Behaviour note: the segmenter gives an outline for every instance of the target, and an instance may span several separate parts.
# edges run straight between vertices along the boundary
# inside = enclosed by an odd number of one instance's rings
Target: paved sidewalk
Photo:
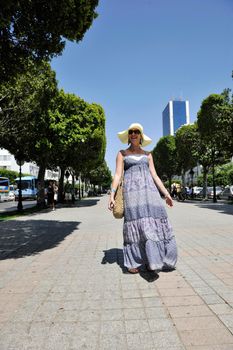
[[[48,350],[113,349],[204,350],[233,350],[233,206],[207,203],[176,203],[173,209],[168,209],[168,213],[175,230],[179,252],[179,259],[176,271],[159,274],[159,278],[153,282],[148,282],[150,275],[143,273],[136,275],[125,274],[122,265],[122,221],[113,219],[112,214],[107,212],[107,197],[88,199],[81,202],[78,207],[60,208],[53,212],[47,211],[15,220],[0,223],[0,325],[0,350]]]

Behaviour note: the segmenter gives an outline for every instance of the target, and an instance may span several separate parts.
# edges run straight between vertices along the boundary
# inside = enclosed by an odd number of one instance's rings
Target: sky
[[[188,99],[190,103],[190,116],[191,122],[195,121],[203,99],[212,93],[221,93],[224,88],[232,88],[233,52],[233,0],[100,0],[96,10],[98,14],[91,27],[86,33],[83,40],[78,43],[67,42],[62,55],[52,60],[52,67],[56,72],[59,88],[63,88],[68,93],[73,93],[90,103],[99,103],[104,109],[106,117],[106,130],[107,144],[105,158],[110,169],[114,175],[116,155],[119,150],[127,148],[117,137],[117,133],[128,128],[131,123],[139,122],[143,125],[145,134],[151,137],[153,141],[145,150],[152,150],[162,135],[162,112],[170,99]]]

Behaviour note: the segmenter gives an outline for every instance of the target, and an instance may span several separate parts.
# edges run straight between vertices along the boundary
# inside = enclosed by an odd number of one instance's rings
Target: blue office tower
[[[186,124],[190,124],[189,103],[189,101],[172,100],[168,103],[163,112],[163,136],[172,135],[174,135],[177,129],[181,126]]]

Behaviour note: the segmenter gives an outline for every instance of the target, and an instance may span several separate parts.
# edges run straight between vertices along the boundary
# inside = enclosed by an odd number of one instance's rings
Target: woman
[[[53,182],[51,181],[49,181],[49,184],[47,188],[47,202],[50,208],[53,210],[54,206],[54,193]]]
[[[58,199],[58,187],[56,181],[54,181],[53,185],[54,197],[53,206],[53,210],[55,210],[55,207],[57,203]]]
[[[114,206],[114,196],[123,172],[124,172],[123,194],[124,200],[124,222],[123,229],[124,245],[123,249],[124,259],[124,264],[130,273],[138,273],[140,266],[144,265],[148,270],[157,272],[163,270],[170,270],[174,269],[177,259],[177,251],[175,239],[171,226],[168,220],[166,211],[161,199],[159,191],[164,195],[166,203],[170,208],[174,205],[171,197],[158,176],[155,169],[152,156],[149,152],[145,152],[142,148],[153,141],[144,134],[142,125],[137,123],[132,123],[128,129],[117,134],[123,144],[128,142],[129,146],[126,150],[118,152],[116,162],[116,172],[112,184],[110,197],[108,206],[111,211]]]

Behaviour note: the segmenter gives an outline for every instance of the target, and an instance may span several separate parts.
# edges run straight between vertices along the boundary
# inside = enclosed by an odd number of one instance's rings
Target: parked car
[[[208,198],[213,198],[214,194],[214,192],[213,187],[208,187],[208,191],[207,192]],[[219,200],[220,196],[221,192],[222,194],[222,187],[218,186],[216,186],[216,196]]]
[[[193,189],[193,193],[194,197],[198,196],[199,194],[203,189],[203,187],[194,186]]]
[[[209,198],[213,198],[214,193],[213,191],[213,187],[207,187],[207,197]],[[222,194],[222,188],[220,186],[216,186],[216,196],[219,200],[220,196],[221,192]],[[197,197],[202,198],[203,196],[203,187],[202,189],[197,195]]]
[[[233,198],[233,185],[229,186],[227,186],[221,193],[219,196],[220,199],[232,200]]]

